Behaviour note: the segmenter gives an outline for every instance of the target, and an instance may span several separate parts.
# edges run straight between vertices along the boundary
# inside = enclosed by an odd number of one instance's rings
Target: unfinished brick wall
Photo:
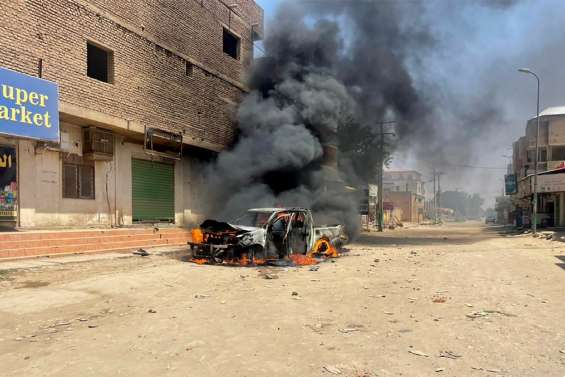
[[[10,0],[3,3],[0,18],[0,66],[33,75],[38,75],[38,61],[42,60],[44,78],[59,83],[62,101],[122,118],[138,121],[143,125],[181,132],[195,140],[200,140],[220,146],[226,146],[234,136],[232,116],[234,106],[245,89],[244,76],[252,58],[251,23],[256,22],[262,24],[262,10],[251,0],[239,0],[243,5],[235,7],[232,12],[222,0]],[[114,52],[114,83],[110,84],[87,77],[86,52],[87,41],[92,41]],[[234,59],[222,52],[222,33],[225,26],[241,38],[240,60]],[[186,74],[186,61],[194,63],[191,76]]]

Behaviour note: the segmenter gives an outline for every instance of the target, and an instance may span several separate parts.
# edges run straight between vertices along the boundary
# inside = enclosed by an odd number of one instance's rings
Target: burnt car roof
[[[248,209],[249,212],[272,212],[291,211],[309,211],[309,209],[300,207],[283,207],[281,208],[256,208]]]

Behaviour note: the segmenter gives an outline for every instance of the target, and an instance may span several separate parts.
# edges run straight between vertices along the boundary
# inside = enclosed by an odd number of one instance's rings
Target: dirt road
[[[137,257],[62,265],[0,275],[0,376],[334,376],[515,376],[565,377],[565,244],[522,236],[504,236],[477,223],[434,227],[422,227],[364,235],[352,246],[348,256],[322,264],[313,272],[310,267],[279,269],[236,268],[194,265],[166,256]]]

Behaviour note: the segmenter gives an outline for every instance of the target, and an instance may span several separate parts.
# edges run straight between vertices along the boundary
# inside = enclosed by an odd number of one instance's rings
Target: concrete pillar
[[[558,226],[565,226],[565,192],[560,192],[559,195],[558,199],[559,201],[559,222]]]

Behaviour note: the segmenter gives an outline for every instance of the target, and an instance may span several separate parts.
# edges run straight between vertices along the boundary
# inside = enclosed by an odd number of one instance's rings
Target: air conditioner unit
[[[113,159],[114,149],[114,137],[113,132],[94,127],[89,127],[84,129],[83,152],[84,157],[89,160],[97,160],[108,161]]]

